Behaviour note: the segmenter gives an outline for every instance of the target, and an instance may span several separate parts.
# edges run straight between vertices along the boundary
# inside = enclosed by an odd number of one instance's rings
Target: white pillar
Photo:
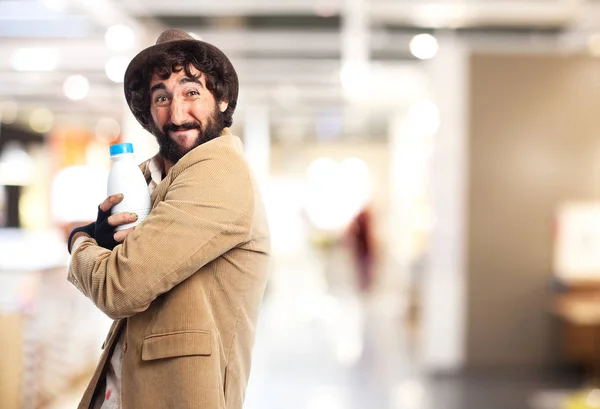
[[[247,107],[244,116],[244,125],[243,132],[245,155],[256,177],[259,184],[263,186],[267,183],[270,170],[270,128],[268,106],[258,106]]]
[[[465,357],[466,282],[465,242],[468,168],[468,131],[467,127],[468,103],[468,52],[455,36],[449,35],[438,37],[439,49],[437,56],[428,62],[428,69],[440,115],[440,127],[435,137],[432,165],[433,204],[436,223],[431,236],[428,270],[423,281],[422,361],[426,369],[437,371],[457,370],[463,366]]]
[[[370,68],[369,64],[370,56],[370,18],[366,0],[345,0],[342,11],[341,42],[341,68],[340,77],[347,98],[353,102],[356,100],[361,101],[370,90],[371,85],[370,80]]]
[[[344,0],[343,16],[341,34],[342,50],[341,54],[343,63],[351,61],[363,63],[367,63],[370,57],[369,34],[369,14],[364,0]]]
[[[417,125],[413,123],[405,112],[397,112],[391,119],[389,124],[390,166],[390,225],[389,234],[391,246],[390,251],[394,264],[404,269],[412,262],[416,251],[414,239],[415,229],[415,221],[426,184],[426,169],[428,158],[426,142],[431,136],[423,134]]]

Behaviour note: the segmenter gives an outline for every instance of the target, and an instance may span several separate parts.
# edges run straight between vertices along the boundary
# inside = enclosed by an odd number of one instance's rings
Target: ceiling
[[[390,113],[426,92],[425,63],[411,55],[409,44],[414,35],[426,32],[438,36],[454,35],[474,49],[517,51],[584,51],[590,39],[600,28],[600,2],[579,0],[473,0],[469,1],[377,0],[169,0],[0,0],[0,107],[5,106],[4,122],[8,122],[14,103],[18,106],[17,124],[27,126],[32,111],[42,107],[54,113],[54,124],[84,126],[93,129],[100,118],[109,116],[121,122],[126,112],[121,84],[109,80],[104,66],[114,55],[129,60],[141,49],[153,43],[161,30],[170,26],[184,29],[221,48],[232,60],[240,76],[241,92],[239,108],[234,118],[239,124],[257,108],[268,108],[274,138],[307,138],[320,129],[334,129],[333,134],[349,137],[360,135],[384,136]],[[349,93],[356,84],[341,82],[340,73],[344,63],[355,59],[370,61],[371,94]],[[55,67],[41,71],[43,63],[15,69],[15,51],[24,48],[51,48],[55,53],[42,59],[47,62],[56,57]],[[131,27],[136,40],[128,50],[112,51],[105,42],[105,31],[116,23]],[[76,74],[85,76],[89,82],[89,92],[84,99],[73,101],[65,96],[63,85],[66,78]],[[36,50],[37,55],[44,56],[44,50]]]

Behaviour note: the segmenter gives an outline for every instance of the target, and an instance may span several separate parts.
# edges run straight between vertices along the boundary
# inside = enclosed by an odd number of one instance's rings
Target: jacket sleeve
[[[130,233],[122,244],[110,251],[96,245],[94,240],[86,240],[74,252],[69,269],[69,280],[107,315],[114,319],[124,318],[147,309],[152,301],[196,272],[203,266],[235,247],[249,240],[253,210],[253,189],[247,165],[239,155],[232,152],[226,155],[214,156],[193,164],[176,175],[164,200],[153,209],[147,218]]]

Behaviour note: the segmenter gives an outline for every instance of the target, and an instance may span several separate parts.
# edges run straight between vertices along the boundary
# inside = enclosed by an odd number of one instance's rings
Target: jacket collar
[[[243,144],[240,138],[232,134],[230,128],[224,127],[220,136],[195,148],[178,161],[171,169],[178,167],[186,167],[198,161],[207,147],[218,145],[227,146],[227,145],[232,147],[242,155],[244,150]],[[152,174],[162,167],[164,170],[164,158],[158,153],[153,157],[146,161],[141,165],[141,169],[147,182],[153,179]]]

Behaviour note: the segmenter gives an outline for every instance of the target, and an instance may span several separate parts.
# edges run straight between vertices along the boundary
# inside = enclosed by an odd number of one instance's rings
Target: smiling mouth
[[[176,130],[172,130],[168,132],[170,133],[168,134],[176,136],[186,135],[189,133],[194,132],[198,132],[198,130],[196,129],[180,129]]]

